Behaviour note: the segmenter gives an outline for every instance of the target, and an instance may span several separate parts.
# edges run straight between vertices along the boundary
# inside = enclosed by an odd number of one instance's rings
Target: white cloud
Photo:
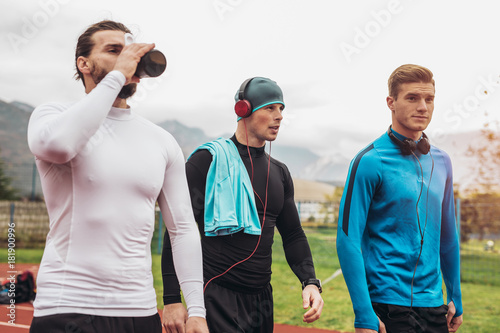
[[[207,1],[96,1],[57,0],[21,1],[8,0],[2,2],[0,13],[0,48],[2,55],[0,66],[0,90],[4,98],[37,105],[48,101],[77,99],[83,96],[83,85],[73,81],[74,51],[77,37],[87,26],[101,19],[112,19],[123,22],[133,30],[141,41],[156,43],[156,47],[167,55],[168,68],[157,87],[149,90],[138,106],[142,114],[156,122],[174,118],[184,123],[201,128],[211,136],[234,131],[233,96],[243,80],[252,76],[266,76],[276,80],[284,90],[288,113],[291,117],[283,127],[279,142],[291,144],[299,137],[306,138],[300,143],[321,146],[330,133],[341,130],[382,133],[391,120],[385,102],[387,92],[386,81],[393,69],[404,63],[416,63],[428,67],[435,73],[437,93],[435,116],[430,128],[458,131],[481,127],[483,109],[496,114],[500,108],[500,88],[490,94],[471,116],[457,125],[443,114],[456,104],[463,104],[466,98],[475,92],[479,76],[500,75],[500,49],[498,45],[496,7],[489,0],[442,2],[427,0],[367,0],[354,2],[321,0],[231,1],[227,0]],[[358,49],[348,61],[340,46],[348,42]],[[12,34],[22,37],[24,41],[12,44]]]

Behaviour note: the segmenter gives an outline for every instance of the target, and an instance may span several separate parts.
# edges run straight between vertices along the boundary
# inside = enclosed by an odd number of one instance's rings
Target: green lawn
[[[41,260],[43,252],[43,249],[24,249],[16,248],[15,251],[15,262],[18,263],[39,263]],[[7,250],[8,249],[4,248],[0,250],[1,254],[2,253],[0,256],[0,263],[4,263],[7,262]]]
[[[352,306],[344,279],[341,275],[324,285],[324,291],[322,295],[325,302],[322,317],[317,323],[309,324],[302,323],[301,317],[303,312],[301,308],[300,294],[301,288],[296,278],[287,265],[283,253],[281,239],[277,234],[273,250],[273,284],[275,304],[275,321],[299,326],[332,329],[349,332],[354,332],[353,326],[354,318]],[[499,331],[498,317],[500,319],[500,285],[483,284],[480,274],[476,282],[472,273],[469,280],[475,283],[466,282],[462,283],[464,314],[464,323],[458,332],[490,333]],[[307,229],[306,231],[312,251],[316,268],[317,277],[324,281],[334,273],[340,267],[337,256],[335,245],[335,231],[330,229]],[[479,251],[475,254],[482,258],[487,257],[488,268],[494,260],[493,270],[488,271],[490,275],[500,276],[500,255],[493,256],[489,253],[483,253]],[[463,266],[467,271],[472,262],[467,259]],[[480,265],[476,260],[475,265]]]
[[[348,332],[354,332],[353,325],[354,317],[348,292],[342,275],[325,284],[323,295],[325,305],[321,319],[317,322],[312,324],[306,324],[302,322],[303,309],[301,303],[301,288],[299,282],[288,266],[284,257],[280,235],[276,234],[273,250],[273,275],[272,282],[274,291],[275,309],[275,322],[308,327],[332,329]],[[459,332],[489,333],[498,331],[500,314],[500,285],[484,283],[480,274],[478,279],[474,281],[474,273],[462,284],[463,301],[465,310],[464,323]],[[340,268],[335,247],[335,231],[330,229],[306,229],[315,262],[317,276],[324,281]],[[474,252],[474,257],[465,256],[462,264],[464,272],[481,271],[477,267],[481,261],[486,261],[493,267],[486,275],[500,276],[500,255],[488,253],[481,251]],[[153,269],[158,305],[162,308],[161,255],[153,254]],[[16,249],[16,263],[36,263],[40,261],[42,254],[42,250],[27,249]],[[6,249],[2,249],[0,259],[0,263],[7,260]]]
[[[499,250],[485,251],[484,246],[486,241],[471,240],[464,244],[461,245],[461,260],[462,266],[461,277],[463,282],[484,283],[494,285],[500,287],[500,255]]]

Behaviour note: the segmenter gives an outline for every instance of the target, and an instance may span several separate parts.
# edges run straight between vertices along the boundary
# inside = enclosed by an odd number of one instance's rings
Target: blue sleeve
[[[379,321],[373,309],[369,293],[364,261],[361,250],[361,243],[367,221],[368,213],[373,196],[381,179],[379,171],[381,167],[380,160],[376,154],[368,154],[373,148],[372,144],[359,153],[351,163],[340,206],[337,239],[337,251],[344,278],[350,294],[355,315],[355,327],[375,330],[379,330]]]
[[[447,303],[453,301],[456,308],[456,312],[455,317],[462,315],[463,313],[460,282],[460,262],[459,243],[455,215],[455,211],[453,189],[452,166],[449,157],[445,154],[445,166],[447,170],[447,178],[442,210],[441,243],[440,250],[441,268],[447,291]]]

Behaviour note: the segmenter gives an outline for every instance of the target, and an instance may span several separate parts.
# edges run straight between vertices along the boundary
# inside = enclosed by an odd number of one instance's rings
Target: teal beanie
[[[244,91],[243,98],[250,102],[253,112],[265,106],[276,103],[279,103],[285,106],[282,91],[275,81],[273,81],[267,78],[259,77],[255,77],[247,84]],[[239,102],[239,88],[235,96],[235,102]],[[239,121],[242,118],[238,118]]]

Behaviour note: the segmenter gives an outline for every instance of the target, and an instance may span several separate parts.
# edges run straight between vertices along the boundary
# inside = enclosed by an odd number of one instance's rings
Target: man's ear
[[[386,99],[387,104],[390,110],[393,112],[395,111],[394,108],[394,103],[395,99],[393,97],[389,96]]]
[[[85,57],[81,56],[77,58],[77,66],[78,68],[82,74],[90,74],[90,66],[89,59]]]

